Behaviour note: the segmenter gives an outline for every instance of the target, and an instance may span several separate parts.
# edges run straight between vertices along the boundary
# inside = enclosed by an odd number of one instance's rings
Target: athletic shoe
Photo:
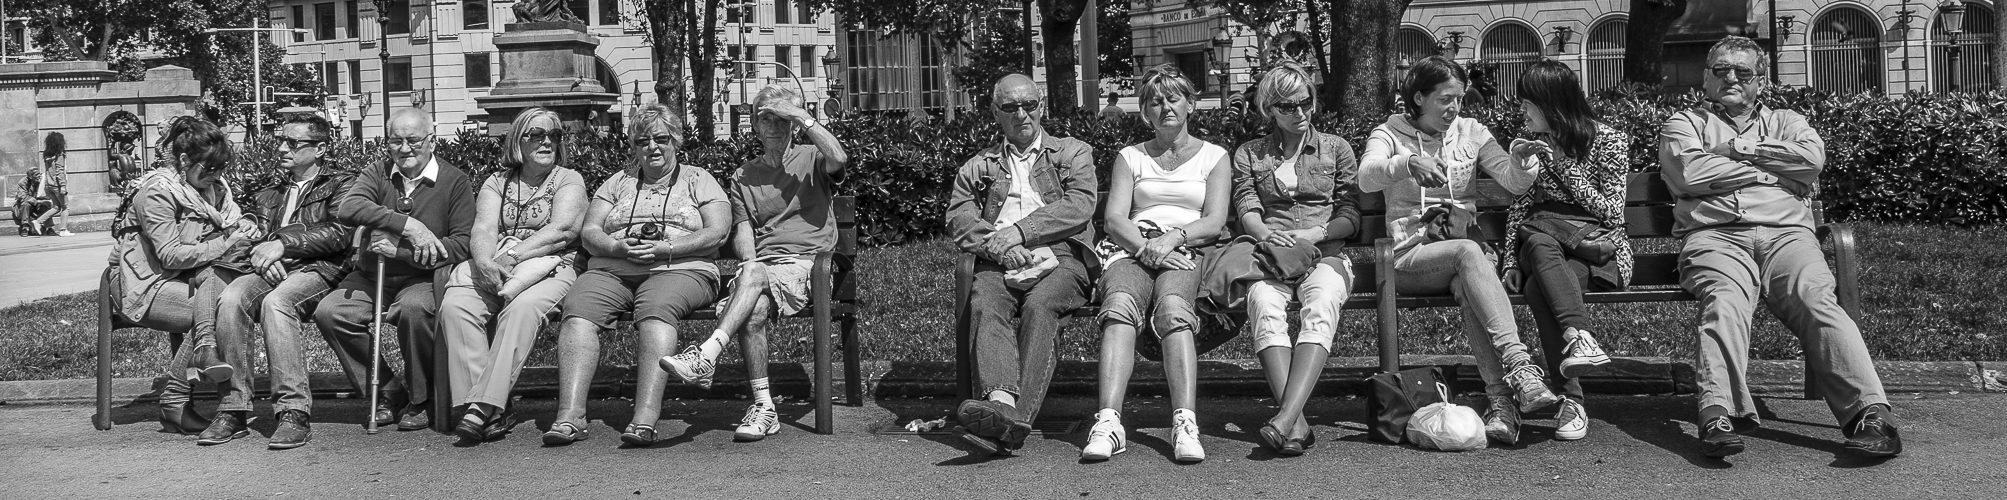
[[[1611,359],[1589,332],[1571,328],[1572,336],[1567,335],[1566,345],[1564,350],[1566,354],[1559,364],[1559,370],[1563,377],[1572,379],[1581,377],[1586,370],[1609,363]]]
[[[755,403],[748,408],[740,424],[737,428],[734,436],[736,441],[759,441],[768,436],[776,434],[781,431],[776,410],[771,407]]]
[[[1087,445],[1082,449],[1081,456],[1083,460],[1096,461],[1107,460],[1113,456],[1126,451],[1126,435],[1119,416],[1113,409],[1103,409],[1096,416],[1097,420],[1091,429]]]
[[[1713,458],[1722,458],[1740,453],[1745,450],[1742,438],[1737,434],[1730,418],[1724,416],[1711,419],[1703,424],[1699,432],[1699,438],[1702,455]]]
[[[1174,461],[1189,463],[1203,462],[1206,457],[1199,438],[1199,427],[1196,421],[1195,413],[1188,409],[1181,409],[1174,412],[1173,430],[1174,454]]]
[[[1484,417],[1486,436],[1492,441],[1508,445],[1516,444],[1519,436],[1520,418],[1520,409],[1510,398],[1498,397],[1491,397],[1489,401],[1489,406]]]
[[[1886,409],[1879,404],[1871,405],[1848,431],[1849,435],[1844,448],[1857,456],[1870,457],[1891,457],[1901,453],[1902,446],[1897,427],[1885,414]]]
[[[1570,399],[1565,399],[1557,412],[1556,419],[1555,439],[1560,440],[1577,440],[1585,438],[1588,430],[1588,420],[1584,406],[1580,402]]]
[[[693,344],[678,354],[664,357],[660,359],[659,364],[664,370],[674,374],[685,383],[697,385],[702,388],[709,389],[713,384],[713,376],[715,372],[715,363],[702,357],[700,350]]]
[[[1555,395],[1546,385],[1543,373],[1539,367],[1531,364],[1523,364],[1506,375],[1506,382],[1516,391],[1519,404],[1518,410],[1522,413],[1529,413],[1548,407],[1558,402],[1562,399]]]
[[[71,232],[65,229],[66,230],[61,230],[56,233],[56,236],[61,237],[67,237],[74,236],[74,233]]]
[[[1031,431],[1031,424],[1017,418],[1018,410],[1012,405],[998,401],[980,400],[966,400],[958,407],[957,418],[969,434],[997,440],[1010,449],[1020,448]]]

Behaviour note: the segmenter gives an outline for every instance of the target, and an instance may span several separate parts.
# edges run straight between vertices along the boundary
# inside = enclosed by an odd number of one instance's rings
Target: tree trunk
[[[1047,87],[1047,100],[1054,115],[1072,114],[1079,110],[1077,56],[1074,38],[1086,7],[1086,0],[1038,0],[1038,6],[1043,15],[1041,33],[1044,45]]]
[[[718,16],[721,0],[701,0],[705,8],[698,16],[703,20],[703,28],[699,30],[681,30],[689,37],[684,46],[696,49],[688,58],[693,91],[690,107],[694,115],[697,141],[703,143],[716,141],[715,130],[716,116],[712,108],[716,101],[715,77],[716,71],[715,62],[718,49],[716,32],[719,20]],[[678,2],[694,2],[699,0],[674,0]]]
[[[1662,64],[1665,50],[1664,44],[1666,36],[1675,21],[1684,14],[1688,6],[1688,0],[1633,0],[1631,4],[1627,29],[1624,59],[1624,81],[1656,85],[1663,84]]]
[[[1365,117],[1384,116],[1392,109],[1395,83],[1391,78],[1393,45],[1393,35],[1410,0],[1333,0],[1331,12],[1344,12],[1343,16],[1333,16],[1331,24],[1332,61],[1331,78],[1323,88],[1324,100],[1348,117]]]
[[[654,61],[654,92],[658,102],[668,107],[672,115],[680,118],[687,115],[687,103],[683,77],[685,56],[688,52],[685,38],[679,32],[683,27],[690,26],[692,3],[686,0],[647,0],[644,6],[648,20],[649,37],[652,44],[651,56]]]
[[[1325,83],[1334,81],[1330,57],[1326,47],[1327,38],[1326,21],[1323,12],[1329,5],[1329,0],[1310,0],[1305,3],[1308,19],[1307,25],[1308,29],[1306,34],[1310,38],[1316,70]],[[1321,110],[1330,111],[1336,109],[1334,100],[1326,98],[1319,98]]]
[[[1996,18],[1994,26],[1996,27],[1993,49],[1993,58],[1992,71],[1996,90],[2007,90],[2007,34],[2001,34],[1998,27],[2007,26],[2007,7],[1996,2],[1994,11]]]

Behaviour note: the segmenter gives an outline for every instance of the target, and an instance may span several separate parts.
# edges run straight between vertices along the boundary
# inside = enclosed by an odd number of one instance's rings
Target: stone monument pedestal
[[[608,109],[617,102],[618,95],[605,89],[597,78],[594,50],[599,43],[597,38],[587,33],[584,24],[561,22],[534,22],[505,25],[505,32],[494,37],[493,42],[501,54],[502,79],[488,96],[476,98],[477,103],[488,115],[487,132],[491,135],[502,135],[508,133],[513,119],[525,109],[532,107],[548,108],[559,114],[567,131],[576,131],[609,124]]]

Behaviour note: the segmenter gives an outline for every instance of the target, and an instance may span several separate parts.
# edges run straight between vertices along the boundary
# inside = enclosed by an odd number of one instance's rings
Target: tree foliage
[[[171,9],[192,7],[191,0],[15,0],[10,2],[8,16],[27,17],[27,26],[34,34],[34,42],[42,48],[45,59],[51,61],[111,61],[115,59],[129,57],[140,48],[141,39],[160,17],[176,15]]]
[[[1127,1],[1111,0],[1098,1],[1097,23],[1099,71],[1103,79],[1113,81],[1112,88],[1102,88],[1103,94],[1114,92],[1125,94],[1133,93],[1133,80],[1136,70],[1132,61],[1134,54],[1129,16],[1129,5]]]

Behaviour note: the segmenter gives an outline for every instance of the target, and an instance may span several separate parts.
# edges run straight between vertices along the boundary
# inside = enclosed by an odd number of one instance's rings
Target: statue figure
[[[571,11],[563,0],[517,0],[512,9],[518,23],[549,22],[584,23]]]

